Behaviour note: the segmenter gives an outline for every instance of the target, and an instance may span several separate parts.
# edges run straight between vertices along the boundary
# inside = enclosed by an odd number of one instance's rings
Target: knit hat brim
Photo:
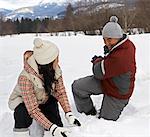
[[[120,25],[117,23],[118,19],[116,16],[112,16],[110,19],[110,22],[106,23],[106,24],[103,29],[102,32],[102,36],[105,38],[122,38],[123,36],[123,31]]]
[[[40,38],[35,39],[34,42],[33,55],[38,64],[43,65],[48,64],[52,62],[56,59],[59,54],[59,51],[56,45],[53,43],[49,41],[39,39]]]

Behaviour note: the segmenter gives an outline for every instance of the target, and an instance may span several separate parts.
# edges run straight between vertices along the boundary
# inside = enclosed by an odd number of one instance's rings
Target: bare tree
[[[74,10],[71,3],[69,3],[66,9],[66,14],[64,20],[66,25],[66,29],[69,30],[75,30],[74,23],[74,18],[75,18],[74,14]]]
[[[128,31],[128,27],[129,28],[132,26],[133,22],[134,21],[137,14],[137,12],[135,8],[134,7],[132,8],[127,7],[129,6],[127,2],[127,0],[124,0],[124,7],[122,8],[122,12],[120,12],[122,15],[122,23],[124,31],[127,32]]]
[[[138,26],[139,25],[143,26],[146,32],[150,32],[150,18],[149,20],[150,14],[150,1],[148,0],[138,0],[137,5],[138,16],[137,17],[138,21],[137,19]]]
[[[3,24],[4,18],[2,13],[0,13],[0,35],[2,35],[3,31]]]

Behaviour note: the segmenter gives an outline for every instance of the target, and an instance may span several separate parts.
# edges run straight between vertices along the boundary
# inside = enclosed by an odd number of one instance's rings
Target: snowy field
[[[108,121],[91,116],[87,116],[83,114],[78,113],[75,107],[73,98],[71,90],[71,85],[74,80],[92,74],[92,65],[90,61],[93,55],[103,55],[103,46],[104,44],[101,36],[86,36],[82,35],[78,36],[62,37],[64,36],[55,37],[51,37],[47,34],[42,34],[40,37],[44,39],[50,40],[58,45],[60,49],[60,64],[63,71],[64,81],[71,106],[74,113],[82,123],[82,127],[74,127],[70,128],[72,131],[70,137],[150,137],[150,34],[145,34],[139,35],[129,36],[136,46],[137,51],[136,52],[137,68],[135,88],[135,91],[128,105],[124,110],[120,118],[117,122]],[[34,34],[26,34],[24,35],[19,35],[0,37],[0,137],[13,137],[13,130],[12,132],[14,122],[13,119],[13,112],[10,111],[7,104],[8,98],[14,87],[18,76],[23,66],[23,54],[27,49],[32,49],[33,45],[33,39],[37,36]],[[92,96],[95,105],[97,110],[99,110],[101,104],[102,96]],[[62,110],[61,111],[62,118],[66,127],[68,126],[64,117]],[[50,137],[49,133],[46,133],[45,137]]]

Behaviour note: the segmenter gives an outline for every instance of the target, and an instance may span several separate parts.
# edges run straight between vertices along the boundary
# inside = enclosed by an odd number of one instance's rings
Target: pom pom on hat
[[[110,22],[106,23],[106,24],[103,29],[102,32],[102,36],[105,38],[122,38],[123,36],[123,31],[121,27],[117,22],[118,22],[118,18],[115,16],[111,16],[110,18]]]
[[[38,64],[43,65],[48,64],[54,61],[57,57],[59,53],[59,51],[56,45],[53,43],[49,41],[43,40],[39,38],[35,38],[33,44],[34,42],[33,55]]]
[[[118,22],[118,18],[115,16],[111,16],[110,18],[110,22],[114,22],[117,23]]]
[[[42,45],[43,44],[41,39],[39,38],[35,38],[33,44],[34,42],[34,44],[36,48],[40,48]]]

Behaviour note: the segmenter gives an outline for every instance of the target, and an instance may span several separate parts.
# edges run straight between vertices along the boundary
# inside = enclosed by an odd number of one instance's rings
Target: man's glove
[[[101,56],[96,56],[95,54],[94,58],[93,56],[91,61],[93,64],[97,64],[95,63],[99,62],[103,60],[103,57]]]
[[[108,46],[105,45],[104,48],[104,53],[105,55],[111,51],[109,49]]]
[[[58,127],[57,125],[53,124],[50,129],[50,132],[52,136],[57,137],[67,137],[67,134],[70,133],[69,129],[62,127]]]
[[[72,125],[81,126],[81,124],[77,119],[72,113],[73,112],[68,112],[68,114],[67,112],[65,116],[69,124]]]

